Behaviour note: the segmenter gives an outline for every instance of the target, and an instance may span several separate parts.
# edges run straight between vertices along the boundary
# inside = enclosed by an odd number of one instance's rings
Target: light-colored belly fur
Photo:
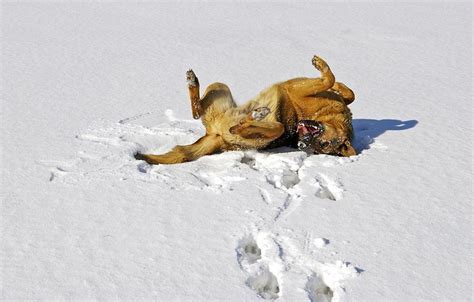
[[[255,98],[240,106],[233,107],[229,104],[234,104],[234,100],[224,99],[219,99],[216,104],[218,104],[219,108],[214,108],[217,110],[208,111],[203,119],[208,134],[214,134],[222,136],[223,140],[230,145],[235,145],[241,146],[239,148],[235,147],[237,149],[254,148],[256,147],[256,143],[255,139],[246,139],[238,135],[230,134],[229,129],[237,124],[242,120],[246,118],[248,114],[257,108],[264,107],[270,108],[270,113],[262,121],[278,121],[278,116],[280,92],[278,84],[275,84],[259,93]],[[271,142],[271,140],[265,139],[259,139],[257,142],[257,146],[262,148]],[[233,146],[229,146],[230,149],[235,149],[231,147]],[[224,108],[227,110],[222,110]]]

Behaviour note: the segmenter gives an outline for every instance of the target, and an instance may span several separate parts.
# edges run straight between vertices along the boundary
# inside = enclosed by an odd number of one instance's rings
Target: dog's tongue
[[[297,130],[298,134],[300,135],[304,135],[310,132],[306,126],[301,124],[299,124]]]

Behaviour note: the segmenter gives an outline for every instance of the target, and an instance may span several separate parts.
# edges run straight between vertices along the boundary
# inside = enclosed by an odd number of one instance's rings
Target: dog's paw
[[[246,127],[246,124],[247,120],[245,119],[243,119],[239,121],[238,124],[234,125],[235,126],[230,127],[229,132],[232,134],[238,134],[242,129]]]
[[[314,55],[312,60],[312,64],[317,70],[322,71],[328,67],[326,63],[323,59],[316,55]]]
[[[229,128],[229,133],[234,134],[238,134],[241,128],[241,125],[237,124],[239,125],[235,125]]]
[[[254,109],[251,113],[251,118],[254,120],[259,121],[263,119],[270,113],[270,109],[267,107],[261,107]]]
[[[189,69],[186,73],[186,81],[189,87],[195,87],[199,85],[198,79],[197,78],[195,74],[192,69]]]

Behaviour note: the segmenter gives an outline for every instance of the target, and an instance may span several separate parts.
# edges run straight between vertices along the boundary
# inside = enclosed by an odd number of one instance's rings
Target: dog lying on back
[[[200,96],[198,79],[192,70],[187,71],[187,79],[193,117],[196,119],[201,118],[207,133],[191,145],[176,146],[171,151],[160,155],[144,154],[136,153],[135,158],[151,164],[176,164],[195,160],[203,156],[230,150],[266,149],[282,146],[292,146],[311,154],[327,154],[339,156],[351,156],[357,154],[352,145],[353,136],[352,115],[347,105],[353,102],[355,97],[351,89],[339,82],[335,82],[335,77],[326,62],[318,56],[313,56],[312,65],[321,72],[321,78],[297,78],[275,84],[261,92],[258,96],[241,106],[236,105],[227,84],[215,83],[208,86],[203,96]]]

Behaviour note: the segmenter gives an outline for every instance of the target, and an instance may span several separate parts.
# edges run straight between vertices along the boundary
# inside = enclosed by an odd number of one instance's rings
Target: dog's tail
[[[144,154],[137,153],[134,157],[139,160],[144,160],[150,164],[173,164],[186,162],[195,160],[203,156],[215,153],[221,151],[224,144],[223,139],[218,135],[207,135],[202,137],[194,143],[190,145],[178,146],[174,147],[171,151],[160,155]]]
[[[332,90],[339,94],[343,99],[346,105],[348,105],[352,103],[355,99],[355,95],[353,91],[344,84],[340,82],[335,82],[333,86],[332,86],[330,90]]]

